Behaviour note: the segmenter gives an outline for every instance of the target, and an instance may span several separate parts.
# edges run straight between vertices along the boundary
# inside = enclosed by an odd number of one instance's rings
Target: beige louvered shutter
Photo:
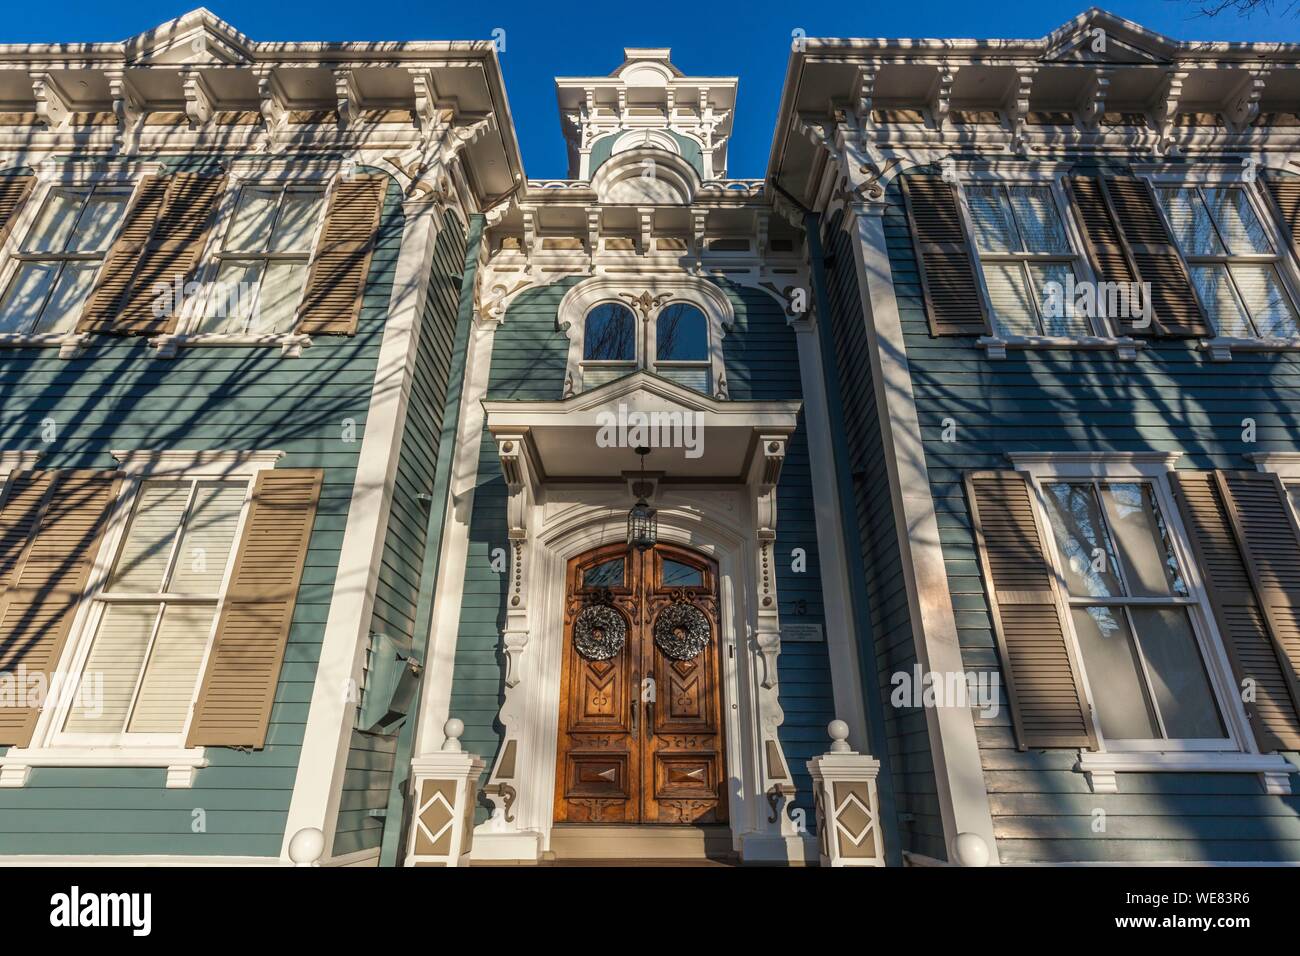
[[[1096,748],[1096,742],[1078,663],[1062,617],[1056,576],[1034,513],[1034,493],[1026,476],[1014,471],[968,472],[966,484],[979,556],[1003,668],[1013,722],[1020,748],[1051,747]]]
[[[1099,282],[1119,284],[1124,296],[1128,295],[1127,286],[1139,280],[1100,180],[1086,177],[1071,177],[1068,181],[1068,190],[1076,218],[1081,227],[1091,262]],[[1116,316],[1108,317],[1118,332],[1128,335],[1149,335],[1158,333],[1158,324],[1155,320],[1145,327],[1134,325],[1133,317]]]
[[[1166,228],[1148,183],[1136,177],[1116,176],[1102,181],[1141,281],[1150,283],[1154,317],[1159,334],[1176,337],[1212,337],[1214,333],[1206,318],[1180,255]]]
[[[0,637],[0,672],[12,672],[21,667],[29,675],[50,675],[60,660],[80,600],[85,592],[111,506],[116,499],[120,475],[110,471],[75,470],[59,472],[15,472],[11,476],[0,519]],[[40,710],[34,707],[0,707],[0,745],[27,746]]]
[[[271,711],[322,484],[322,472],[317,469],[281,469],[261,472],[256,482],[250,510],[238,548],[228,590],[219,613],[215,641],[202,682],[188,736],[187,746],[239,746],[261,748],[265,743]]]
[[[1297,709],[1296,668],[1298,663],[1296,586],[1300,573],[1300,549],[1275,476],[1253,473],[1177,472],[1172,477],[1174,491],[1240,692],[1248,681],[1254,686],[1253,700],[1242,699],[1261,751],[1300,749],[1300,713]]]
[[[300,312],[298,331],[307,334],[355,335],[387,185],[387,177],[376,174],[341,179],[336,185],[329,201],[325,220],[313,259]]]
[[[989,334],[989,325],[976,276],[975,265],[960,215],[954,187],[940,178],[931,176],[907,176],[902,179],[906,207],[922,282],[923,293],[932,336],[980,335]]]
[[[1286,237],[1290,240],[1293,249],[1300,257],[1300,176],[1284,176],[1270,171],[1265,178],[1266,187]]]
[[[0,247],[7,240],[19,213],[35,187],[36,176],[5,176],[0,178]]]
[[[169,186],[169,178],[153,176],[142,179],[122,228],[106,256],[97,278],[96,284],[83,309],[78,325],[78,332],[104,331],[110,328],[165,204]]]
[[[194,173],[178,173],[170,177],[166,199],[153,231],[145,245],[133,277],[109,330],[114,334],[147,336],[175,331],[179,317],[179,309],[172,307],[160,316],[154,313],[161,292],[173,290],[190,279],[199,263],[225,184],[225,176]]]

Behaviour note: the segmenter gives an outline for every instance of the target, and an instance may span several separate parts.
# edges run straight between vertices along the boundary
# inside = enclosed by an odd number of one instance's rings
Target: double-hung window
[[[207,291],[199,332],[222,334],[271,334],[291,332],[304,287],[313,246],[324,206],[324,186],[246,184],[241,187],[230,222],[221,243],[216,280]]]
[[[1187,267],[1192,282],[1218,335],[1231,338],[1294,338],[1298,336],[1296,308],[1279,274],[1279,256],[1272,237],[1254,207],[1247,187],[1241,184],[1156,186],[1156,194]]]
[[[93,635],[80,670],[80,690],[64,719],[57,740],[64,743],[180,745],[188,722],[192,703],[211,640],[232,553],[249,491],[248,480],[141,480],[105,584],[95,595],[89,626]]]
[[[1003,338],[1037,337],[1080,337],[1095,334],[1089,318],[1073,309],[1073,284],[1080,279],[1077,256],[1068,233],[1054,184],[1017,184],[977,181],[964,184],[965,198],[996,336]]]
[[[1161,502],[1160,484],[1152,479],[1042,479],[1041,486],[1072,626],[1106,750],[1235,750],[1210,674],[1200,619],[1204,612],[1189,583]]]
[[[0,332],[19,335],[72,332],[104,258],[120,226],[132,191],[126,186],[84,186],[56,186],[50,189],[36,218],[13,258],[18,262],[0,303]]]

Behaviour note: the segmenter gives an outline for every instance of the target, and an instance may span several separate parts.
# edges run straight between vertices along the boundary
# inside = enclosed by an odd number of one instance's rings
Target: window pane
[[[143,484],[108,586],[109,591],[129,591],[155,593],[161,591],[175,538],[183,517],[190,491],[189,482],[148,481]]]
[[[586,315],[584,331],[584,360],[634,361],[636,357],[635,338],[636,320],[630,309],[617,303],[605,303],[595,307]]]
[[[1245,189],[1225,187],[1204,189],[1204,195],[1225,242],[1233,255],[1257,254],[1268,254],[1273,251],[1265,229],[1251,207]]]
[[[1154,739],[1160,736],[1123,608],[1114,607],[1072,608],[1072,619],[1078,639],[1088,680],[1103,736],[1109,739]]]
[[[117,733],[122,731],[159,608],[157,604],[115,604],[106,606],[82,675],[82,688],[65,724],[65,731],[75,733]]]
[[[0,307],[0,332],[11,333],[29,333],[38,317],[58,272],[58,265],[53,263],[29,263],[21,266],[11,284]]]
[[[1008,189],[1011,204],[1014,210],[1019,231],[1024,243],[1025,251],[1039,253],[1069,253],[1069,247],[1059,215],[1049,187],[1032,186],[1013,186]]]
[[[1231,275],[1259,334],[1265,337],[1294,337],[1298,334],[1294,306],[1280,281],[1275,268],[1271,265],[1253,265],[1233,264],[1230,268]]]
[[[33,332],[64,332],[73,330],[82,306],[91,289],[98,267],[98,263],[77,263],[69,262],[65,266]]]
[[[245,497],[247,485],[243,482],[203,482],[197,487],[181,539],[174,570],[167,590],[181,594],[205,594],[218,595]]]
[[[583,571],[582,587],[611,587],[623,585],[624,579],[624,559],[620,558],[609,560],[588,568]]]
[[[968,186],[965,191],[971,214],[974,235],[979,249],[984,252],[999,253],[1020,251],[1020,242],[1016,235],[1010,208],[1000,186]]]
[[[1074,275],[1072,264],[1063,262],[1033,263],[1028,265],[1040,309],[1044,334],[1051,336],[1074,337],[1091,335],[1093,331],[1088,318],[1081,309],[1073,309],[1073,302],[1068,301],[1069,281]]]
[[[65,188],[53,188],[50,193],[37,221],[27,238],[24,249],[31,252],[63,252],[69,239],[74,231],[84,198],[84,191]]]
[[[1151,485],[1133,482],[1102,485],[1101,495],[1110,529],[1121,557],[1129,592],[1131,596],[1154,597],[1187,594],[1186,586],[1181,578],[1165,525],[1153,498]]]
[[[657,320],[657,359],[665,361],[706,361],[708,357],[708,319],[698,307],[684,303],[672,303],[660,311]]]
[[[1211,219],[1197,191],[1192,188],[1163,188],[1157,190],[1157,195],[1168,216],[1177,243],[1186,255],[1220,255],[1224,253],[1223,246],[1215,232]]]
[[[1114,572],[1115,563],[1113,549],[1105,534],[1100,510],[1092,485],[1054,483],[1045,486],[1048,516],[1064,566],[1063,571],[1068,590],[1072,596],[1091,597],[1108,597],[1122,595],[1121,585]]]
[[[276,223],[271,245],[272,251],[294,251],[309,252],[316,228],[322,203],[322,192],[295,190],[286,193],[279,218]]]
[[[128,198],[127,193],[100,191],[93,194],[87,202],[78,222],[69,247],[70,251],[85,252],[94,252],[107,250],[125,210]]]
[[[205,312],[200,331],[208,333],[242,333],[249,323],[257,297],[258,286],[264,264],[259,261],[226,261],[220,268],[216,282],[209,291],[205,305]]]
[[[307,273],[307,264],[291,262],[270,263],[266,270],[266,278],[261,284],[256,313],[252,317],[247,331],[255,333],[270,333],[289,332],[293,328],[295,313],[300,300]]]
[[[1146,664],[1153,695],[1165,728],[1165,735],[1172,739],[1221,739],[1227,737],[1196,640],[1185,609],[1173,607],[1134,608],[1129,609]]]
[[[1195,286],[1218,334],[1222,336],[1247,338],[1254,336],[1243,308],[1234,292],[1225,267],[1221,265],[1189,266],[1190,278]]]
[[[133,733],[179,733],[184,726],[206,648],[216,610],[214,605],[173,605],[165,608],[127,731]]]
[[[246,186],[242,189],[232,221],[225,239],[224,249],[236,251],[261,251],[266,249],[270,236],[280,192],[279,188]]]
[[[662,584],[666,587],[702,587],[704,582],[702,570],[670,559],[662,559]]]
[[[983,269],[996,327],[1002,336],[1027,336],[1039,334],[1033,295],[1027,287],[1022,267],[1019,263],[997,262],[984,262]]]

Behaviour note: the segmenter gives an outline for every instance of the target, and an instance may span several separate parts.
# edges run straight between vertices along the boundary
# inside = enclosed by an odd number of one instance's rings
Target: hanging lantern
[[[644,465],[644,456],[650,452],[648,448],[638,447],[635,451],[641,458],[641,481],[638,488],[638,499],[628,513],[627,530],[627,543],[643,552],[655,546],[657,539],[657,513],[648,503],[645,496]]]

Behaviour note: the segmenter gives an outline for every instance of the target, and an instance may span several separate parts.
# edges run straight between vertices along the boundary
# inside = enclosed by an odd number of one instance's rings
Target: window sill
[[[1081,751],[1074,771],[1085,773],[1093,793],[1118,793],[1117,774],[1125,772],[1142,773],[1170,772],[1205,773],[1258,773],[1265,793],[1287,795],[1291,793],[1290,774],[1300,773],[1300,769],[1280,755],[1231,752],[1097,752]]]
[[[26,749],[12,748],[0,759],[0,788],[20,788],[27,785],[32,767],[57,767],[74,768],[97,767],[110,768],[137,767],[166,769],[166,789],[187,789],[193,786],[196,770],[207,765],[203,749],[136,747],[125,748],[109,747],[47,747]]]
[[[1232,360],[1232,352],[1237,351],[1300,351],[1300,338],[1249,338],[1218,337],[1201,341],[1201,348],[1210,353],[1211,362],[1227,362]]]
[[[276,333],[264,335],[196,333],[184,334],[157,335],[148,342],[156,350],[154,358],[163,359],[174,358],[182,348],[209,347],[279,347],[283,357],[294,358],[300,357],[303,350],[313,344],[309,335],[294,333]]]
[[[1144,343],[1130,337],[1124,336],[1114,338],[1098,336],[1071,337],[1041,336],[1007,337],[983,336],[977,340],[978,346],[985,349],[989,359],[1006,359],[1008,350],[1052,349],[1098,351],[1115,351],[1120,361],[1132,361],[1136,359],[1137,353]]]
[[[0,334],[0,348],[59,348],[59,359],[72,359],[78,357],[83,353],[90,338],[88,333],[72,333],[14,334]]]

